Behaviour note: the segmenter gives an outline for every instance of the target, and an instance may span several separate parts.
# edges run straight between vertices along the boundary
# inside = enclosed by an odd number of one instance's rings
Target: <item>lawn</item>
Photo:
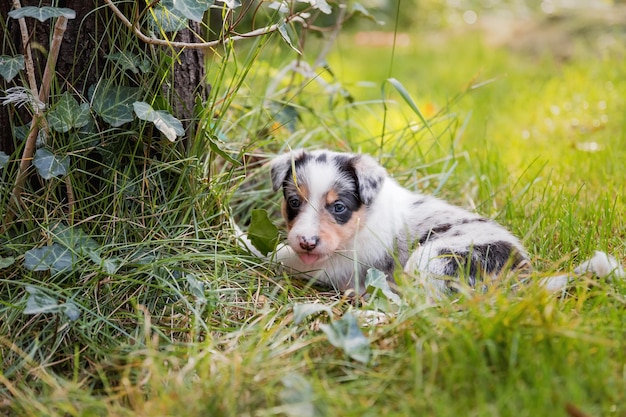
[[[24,416],[246,416],[364,416],[397,415],[470,416],[607,415],[626,416],[626,283],[583,279],[564,297],[554,296],[533,283],[514,292],[496,288],[485,293],[465,294],[429,306],[418,288],[401,278],[402,300],[396,305],[380,295],[380,307],[392,312],[381,325],[358,323],[358,334],[342,339],[343,329],[357,329],[352,319],[375,303],[358,308],[342,297],[275,274],[274,270],[238,249],[221,207],[231,206],[233,217],[245,223],[251,208],[263,208],[276,215],[279,197],[270,193],[264,156],[297,146],[360,150],[376,155],[405,186],[434,194],[494,218],[522,237],[539,271],[568,270],[600,248],[625,261],[626,95],[624,50],[599,51],[581,44],[567,60],[502,46],[490,46],[476,33],[433,38],[430,34],[410,34],[408,45],[391,49],[357,44],[355,34],[345,33],[326,58],[330,69],[290,90],[275,69],[286,57],[266,45],[261,60],[221,117],[223,149],[235,151],[244,146],[249,156],[244,166],[231,169],[228,161],[184,161],[174,166],[153,165],[145,178],[124,188],[126,194],[171,172],[197,182],[192,202],[205,211],[194,211],[175,198],[160,211],[158,197],[151,202],[159,216],[133,219],[135,227],[152,231],[145,240],[136,240],[112,218],[103,232],[103,253],[119,256],[125,267],[105,276],[92,270],[73,281],[48,281],[41,275],[16,273],[2,277],[1,334],[0,413]],[[54,314],[23,315],[22,311],[34,287],[49,287],[76,304],[82,313],[77,320],[68,320],[60,309]],[[244,53],[223,82],[235,82],[246,58]],[[260,111],[265,96],[272,96],[271,111]],[[110,204],[128,204],[122,197]]]

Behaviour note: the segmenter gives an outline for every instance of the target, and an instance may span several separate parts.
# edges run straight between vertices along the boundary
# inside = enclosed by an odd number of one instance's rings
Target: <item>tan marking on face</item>
[[[323,255],[331,255],[353,246],[355,237],[366,221],[367,208],[363,206],[358,210],[352,213],[350,220],[344,224],[338,224],[333,215],[327,209],[340,199],[337,190],[332,188],[320,197],[315,202],[309,201],[310,197],[309,189],[302,182],[297,189],[302,200],[301,212],[291,221],[287,221],[289,245],[297,252],[301,252],[298,233],[306,229],[307,237],[318,236],[320,241],[312,253]],[[313,229],[300,222],[312,222],[311,213],[313,213],[315,225]],[[283,215],[286,220],[287,201],[284,201],[282,207]],[[304,216],[304,212],[309,213]]]
[[[331,189],[327,194],[326,192],[325,203],[326,206],[331,205],[336,202],[339,198],[339,196],[337,192],[333,189]]]
[[[334,252],[351,246],[355,236],[363,225],[366,219],[366,209],[363,207],[352,213],[350,220],[344,224],[338,224],[332,215],[324,209],[320,216],[320,229],[319,233],[320,241],[320,247],[323,247],[326,253]],[[337,201],[336,198],[331,201]]]

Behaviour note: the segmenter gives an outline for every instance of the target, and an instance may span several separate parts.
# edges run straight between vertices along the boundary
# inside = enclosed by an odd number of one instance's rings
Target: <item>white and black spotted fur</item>
[[[282,189],[284,197],[283,212],[288,228],[287,244],[279,246],[274,256],[289,272],[309,278],[343,291],[353,289],[361,293],[364,289],[364,279],[368,269],[374,268],[384,272],[391,281],[396,267],[401,266],[405,272],[444,291],[455,286],[460,281],[472,286],[483,285],[509,271],[530,272],[529,256],[518,239],[496,222],[445,202],[435,197],[409,191],[389,177],[385,169],[369,156],[361,154],[341,153],[324,150],[312,151],[297,150],[275,158],[271,164],[272,185],[275,191]],[[599,258],[605,270],[622,269],[613,259],[605,255],[606,262]],[[559,277],[562,286],[568,282],[569,275]],[[546,287],[555,286],[555,281],[546,282]],[[244,245],[254,250],[243,236]]]

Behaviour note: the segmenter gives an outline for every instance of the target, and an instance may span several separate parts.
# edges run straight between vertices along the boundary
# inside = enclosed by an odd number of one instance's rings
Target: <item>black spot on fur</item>
[[[312,159],[312,155],[310,153],[304,152],[296,158],[294,160],[294,164],[297,168],[302,165],[308,162]]]
[[[359,210],[363,203],[358,192],[359,188],[359,181],[354,167],[352,163],[352,157],[342,156],[335,156],[333,160],[341,176],[341,180],[338,180],[333,187],[337,193],[339,200],[346,206],[346,210],[340,213],[333,212],[333,202],[326,207],[340,225],[348,222],[352,216],[353,212]]]
[[[453,226],[452,224],[443,224],[431,229],[431,233],[433,233],[439,235],[443,234],[450,230]]]
[[[337,214],[334,210],[334,202],[327,206],[327,210],[331,213],[338,224],[344,224],[348,222],[351,218],[354,211],[358,210],[362,204],[355,191],[352,192],[348,191],[341,191],[338,193],[339,201],[345,205],[345,210]]]
[[[289,161],[288,169],[285,171],[285,175],[282,179],[282,187],[285,193],[290,185],[294,187],[295,185],[293,181],[293,170],[294,166],[297,174],[301,167],[310,161],[312,157],[311,154],[305,152],[293,159],[293,164]]]
[[[294,220],[300,212],[300,207],[295,207],[290,204],[290,199],[294,198],[300,200],[301,206],[302,202],[298,188],[294,182],[293,167],[289,167],[289,168],[283,182],[282,186],[285,203],[285,212],[287,220],[290,221]],[[310,154],[305,153],[294,160],[294,166],[297,173],[306,162],[310,159]],[[301,176],[297,176],[299,180]]]
[[[360,155],[337,155],[333,157],[333,159],[339,171],[350,177],[354,182],[356,186],[355,191],[362,205],[369,205],[378,193],[385,178],[384,176],[380,176],[374,175],[368,171],[362,172],[357,172],[357,167],[361,157]]]
[[[458,276],[466,271],[467,256],[467,252],[460,253],[449,249],[443,249],[439,251],[438,256],[445,264],[443,271],[443,275],[448,276]],[[466,273],[471,276],[475,275],[475,269],[473,274],[471,270]]]
[[[477,217],[475,218],[465,219],[460,222],[460,224],[477,223],[475,222],[482,223],[489,222],[490,220],[481,217]]]
[[[492,243],[481,245],[475,245],[471,247],[466,251],[455,251],[448,249],[443,249],[439,251],[438,256],[445,262],[444,275],[466,277],[470,286],[474,286],[477,280],[484,274],[498,274],[508,263],[512,268],[517,266],[524,261],[518,252],[517,253],[510,243],[503,241],[498,241]]]
[[[373,266],[375,268],[385,273],[390,281],[393,279],[393,274],[395,267],[396,263],[394,258],[391,254],[387,253],[384,257],[377,261]]]
[[[345,155],[335,155],[333,158],[334,164],[338,167],[340,171],[345,171],[355,173],[354,165],[352,163],[352,157]],[[354,175],[355,177],[356,179],[356,175]]]
[[[425,234],[420,237],[419,242],[420,245],[425,243],[425,242],[434,240],[440,237],[450,231],[453,227],[473,223],[481,223],[490,222],[490,220],[481,217],[472,218],[464,219],[460,221],[453,223],[444,223],[436,226],[432,228]],[[448,235],[450,236],[459,236],[464,233],[460,230],[456,230]],[[426,221],[430,221],[429,217]],[[415,205],[417,203],[412,203]]]
[[[481,259],[484,259],[483,268],[487,273],[496,273],[509,261],[513,253],[513,249],[510,243],[502,241],[483,245],[477,245],[472,247],[473,252]]]
[[[316,161],[320,163],[325,163],[327,160],[327,155],[326,153],[322,153],[317,156]]]
[[[289,187],[284,187],[285,210],[286,216],[288,221],[292,221],[296,218],[300,211],[300,207],[294,207],[288,203],[291,198],[300,198],[298,194],[295,190],[290,190]]]
[[[380,185],[381,181],[377,179],[372,178],[368,178],[366,182],[367,187],[370,189],[377,189]]]
[[[436,239],[450,230],[454,225],[445,223],[447,224],[438,225],[427,232],[427,233],[420,237],[419,242],[420,245],[424,244],[427,241],[431,241]]]
[[[381,187],[382,182],[382,178],[380,179],[370,177],[363,179],[362,177],[361,179],[357,178],[359,182],[359,190],[360,198],[364,204],[368,205],[372,202],[374,198],[378,193]]]
[[[418,207],[422,205],[425,201],[425,199],[419,199],[421,200],[417,200],[412,203],[413,207]]]

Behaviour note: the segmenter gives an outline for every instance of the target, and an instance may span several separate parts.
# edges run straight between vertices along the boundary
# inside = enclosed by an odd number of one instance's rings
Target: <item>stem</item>
[[[38,91],[32,55],[29,39],[28,29],[24,18],[18,19],[22,41],[25,57],[25,62],[30,90],[31,90],[33,98],[37,97],[37,91]],[[21,8],[20,0],[13,0],[13,6],[16,10]],[[40,112],[39,106],[35,105],[33,109],[35,114]]]
[[[53,36],[47,61],[42,80],[42,84],[39,93],[39,100],[46,104],[50,91],[50,86],[55,70],[60,48],[64,34],[67,28],[67,23],[68,19],[61,15],[57,20],[54,27]]]
[[[36,149],[36,141],[40,128],[45,125],[45,119],[42,111],[36,103],[30,131],[25,143],[14,187],[12,192],[11,205],[15,208],[22,206],[21,194],[23,190],[23,185],[28,176],[28,172]],[[67,18],[62,16],[58,18],[54,27],[53,38],[51,44],[39,94],[34,94],[34,97],[38,97],[40,102],[44,103],[48,100],[52,78],[54,73],[59,52],[64,33],[67,27]],[[34,70],[31,56],[31,66],[27,69],[32,91],[37,92]],[[28,40],[26,25],[24,19],[20,19],[20,29],[23,26],[22,36],[23,42]],[[9,210],[5,218],[5,226],[15,215],[15,210]],[[19,8],[19,0],[14,0],[14,2]],[[30,50],[27,44],[24,44],[25,49]]]
[[[242,34],[234,35],[208,42],[177,42],[154,38],[145,35],[138,26],[138,22],[133,23],[127,19],[125,15],[117,8],[111,0],[103,0],[124,25],[131,29],[140,40],[148,44],[178,48],[202,49],[206,49],[214,47],[224,43],[237,41],[267,34],[277,31],[281,25],[293,22],[305,23],[304,19],[297,14],[289,16],[284,21],[279,24],[274,24]]]

